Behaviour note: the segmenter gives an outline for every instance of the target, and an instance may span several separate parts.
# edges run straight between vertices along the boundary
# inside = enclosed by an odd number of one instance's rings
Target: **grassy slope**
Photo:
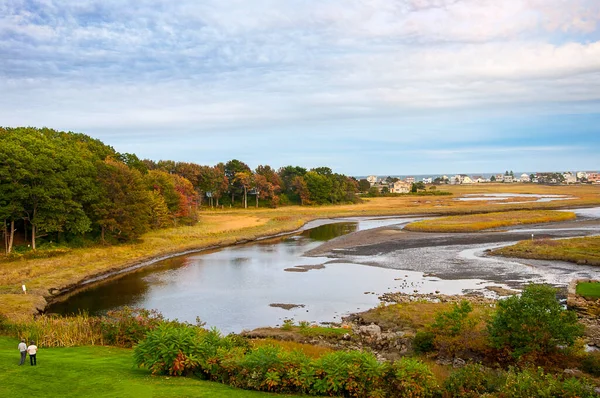
[[[60,257],[12,261],[0,261],[0,313],[10,317],[29,316],[38,307],[44,307],[43,296],[48,296],[50,289],[61,289],[79,283],[87,277],[126,267],[160,256],[218,245],[231,245],[238,241],[294,230],[312,219],[351,216],[418,214],[462,214],[523,209],[548,209],[569,206],[587,206],[600,205],[600,186],[575,186],[569,187],[520,184],[486,184],[467,186],[444,186],[443,189],[453,192],[456,196],[424,197],[412,196],[370,199],[359,205],[308,207],[293,206],[276,209],[239,209],[204,212],[200,221],[196,226],[174,228],[150,232],[142,237],[141,242],[116,246],[75,249]],[[463,194],[486,193],[492,192],[566,194],[577,196],[576,200],[539,203],[524,203],[499,205],[476,201],[472,202],[457,201],[453,199]],[[30,293],[37,299],[26,298],[19,294],[22,282],[26,284]]]
[[[0,397],[80,397],[84,396],[105,397],[257,397],[284,396],[236,389],[221,384],[189,378],[161,377],[154,377],[146,370],[138,369],[133,366],[131,350],[108,347],[88,347],[40,349],[38,353],[38,366],[32,368],[27,362],[25,366],[18,366],[19,354],[16,348],[18,341],[0,335]]]
[[[406,226],[405,229],[410,231],[429,232],[474,232],[494,228],[526,224],[532,224],[552,222],[572,220],[576,218],[575,214],[571,212],[544,210],[522,210],[520,211],[498,212],[493,213],[452,216],[414,222]]]
[[[498,249],[492,251],[492,254],[509,257],[514,257],[536,259],[557,260],[573,262],[581,264],[596,265],[600,265],[600,236],[595,236],[591,237],[577,238],[554,240],[547,239],[530,241],[522,241],[514,245]]]

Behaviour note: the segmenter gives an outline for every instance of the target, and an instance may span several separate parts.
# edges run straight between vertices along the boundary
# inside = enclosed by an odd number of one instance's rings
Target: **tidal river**
[[[472,238],[464,234],[445,234],[429,235],[416,239],[396,240],[395,234],[404,234],[402,227],[417,218],[352,218],[311,222],[297,235],[168,259],[111,280],[89,287],[50,307],[47,312],[71,313],[83,310],[96,314],[127,305],[159,310],[168,318],[194,322],[196,317],[226,333],[259,327],[280,325],[286,318],[316,322],[338,322],[343,315],[372,308],[379,303],[377,295],[391,291],[456,294],[477,291],[490,297],[495,295],[488,287],[514,287],[533,281],[565,286],[572,277],[600,277],[600,269],[559,262],[505,259],[485,256],[485,249],[501,246],[539,232],[555,237],[562,237],[600,234],[600,227],[597,222],[598,209],[581,211],[581,224],[571,223],[547,233],[547,228],[539,226],[489,234],[490,238]],[[373,243],[366,239],[354,247],[335,247],[336,242],[355,236],[373,236],[377,234],[390,237]],[[289,310],[273,304],[297,305]],[[317,254],[325,241],[331,247]]]

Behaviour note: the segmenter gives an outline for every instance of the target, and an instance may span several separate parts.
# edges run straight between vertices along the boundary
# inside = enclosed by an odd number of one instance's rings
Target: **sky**
[[[600,0],[177,0],[42,0],[38,1],[2,0],[0,4],[0,125],[46,127],[89,134],[122,152],[136,153],[140,158],[167,159],[210,165],[236,158],[254,167],[264,163],[277,167],[293,164],[309,168],[325,165],[348,175],[500,172],[506,170],[535,171],[600,170]]]

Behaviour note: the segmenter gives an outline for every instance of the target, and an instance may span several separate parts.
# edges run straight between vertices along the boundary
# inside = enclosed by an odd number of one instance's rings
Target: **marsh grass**
[[[509,257],[536,259],[555,260],[573,262],[578,264],[582,264],[600,266],[600,236],[594,236],[592,237],[574,238],[553,240],[547,239],[522,241],[514,245],[493,250],[491,254]]]
[[[410,231],[427,232],[473,232],[490,229],[525,224],[533,224],[555,222],[572,220],[576,218],[576,214],[571,212],[544,210],[523,210],[519,211],[497,212],[490,213],[453,216],[432,219],[414,222],[407,225],[405,229]]]
[[[41,315],[32,320],[21,322],[9,323],[5,325],[5,332],[15,337],[17,340],[23,338],[29,341],[35,341],[39,347],[70,347],[86,345],[103,345],[104,341],[101,329],[101,319],[96,317],[91,317],[84,313],[73,316],[67,317],[48,315]]]

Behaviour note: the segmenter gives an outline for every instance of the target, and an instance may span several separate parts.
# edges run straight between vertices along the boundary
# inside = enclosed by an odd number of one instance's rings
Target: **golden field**
[[[315,219],[356,216],[399,215],[425,214],[430,215],[455,215],[517,210],[543,210],[572,207],[600,206],[600,186],[543,186],[527,184],[479,184],[466,186],[443,186],[438,189],[452,192],[453,196],[403,196],[365,199],[364,203],[351,205],[309,207],[293,206],[274,209],[239,209],[205,210],[197,225],[157,230],[145,234],[139,242],[113,246],[98,246],[90,248],[70,249],[63,255],[49,258],[23,259],[12,261],[0,260],[0,313],[12,318],[19,315],[28,316],[44,305],[44,298],[50,298],[53,294],[74,286],[90,277],[126,268],[155,258],[187,251],[221,247],[276,234],[295,231],[307,222]],[[495,192],[550,194],[561,194],[575,196],[575,200],[533,203],[496,204],[485,201],[460,201],[454,200],[464,194],[491,193]],[[21,294],[21,284],[27,285],[29,295]]]
[[[541,210],[520,210],[518,211],[495,212],[489,213],[452,216],[414,222],[407,225],[404,230],[423,232],[454,232],[458,233],[473,232],[496,228],[525,224],[534,224],[572,220],[576,218],[575,213],[563,211]]]

